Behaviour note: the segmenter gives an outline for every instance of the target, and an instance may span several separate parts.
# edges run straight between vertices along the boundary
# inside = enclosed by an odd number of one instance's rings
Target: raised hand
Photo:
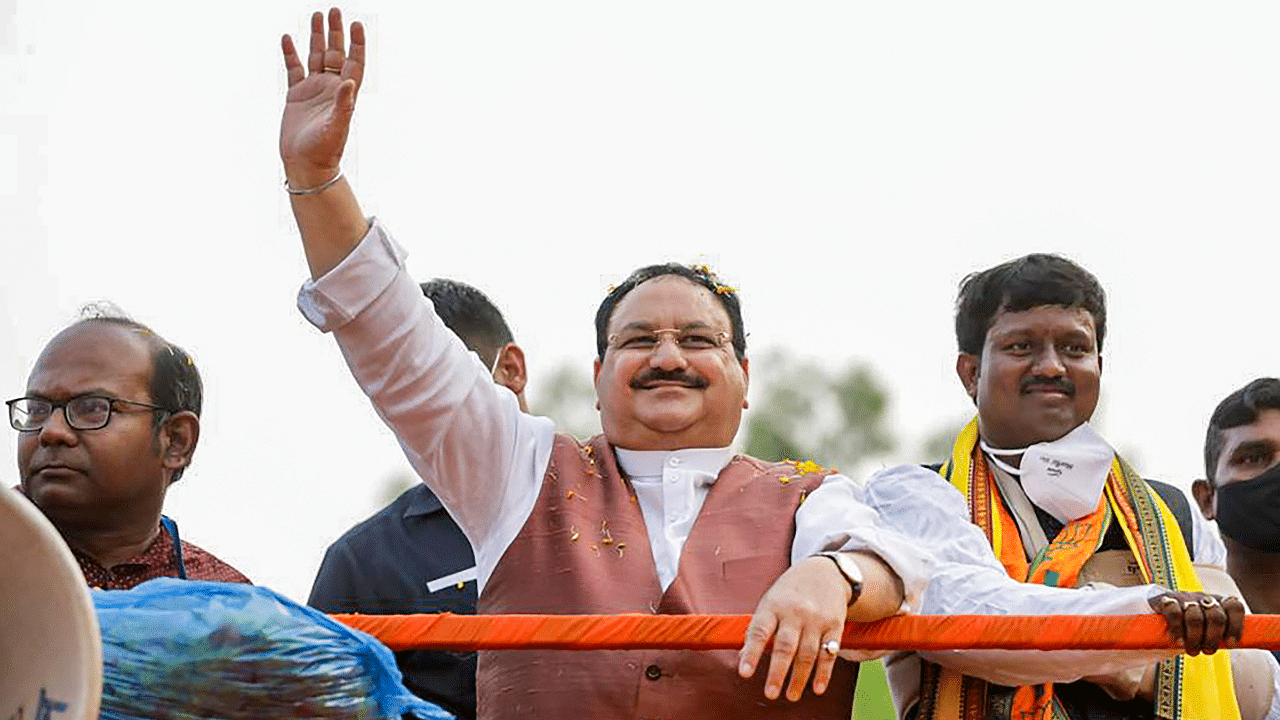
[[[1212,654],[1223,646],[1232,647],[1231,641],[1241,639],[1245,611],[1243,603],[1237,597],[1226,597],[1200,592],[1168,592],[1151,598],[1150,605],[1166,619],[1170,636],[1182,643],[1187,654],[1194,656],[1201,652]]]
[[[325,17],[318,11],[311,16],[309,50],[305,70],[289,34],[284,35],[281,43],[288,80],[288,91],[280,129],[280,152],[290,186],[297,188],[314,188],[337,177],[365,65],[365,33],[361,22],[351,23],[349,52],[345,50],[345,38],[341,10],[331,7],[328,16],[328,33],[325,32]]]

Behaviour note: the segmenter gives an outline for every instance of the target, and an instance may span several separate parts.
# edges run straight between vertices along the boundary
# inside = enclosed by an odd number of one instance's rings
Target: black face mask
[[[1265,552],[1280,553],[1280,465],[1276,465],[1252,479],[1235,482],[1217,487],[1217,522],[1223,534],[1246,547]]]

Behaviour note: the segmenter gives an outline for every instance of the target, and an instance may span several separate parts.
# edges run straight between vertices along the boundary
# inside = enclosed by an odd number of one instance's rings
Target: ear
[[[527,383],[527,370],[526,361],[522,349],[513,342],[505,345],[500,349],[494,372],[494,380],[509,389],[518,396],[522,394]]]
[[[749,405],[747,397],[749,386],[749,358],[744,358],[739,362],[743,373],[743,395],[742,408],[747,409]]]
[[[1216,500],[1213,486],[1206,479],[1197,479],[1192,484],[1192,493],[1196,501],[1203,516],[1209,520],[1216,520]]]
[[[981,361],[979,356],[967,353],[959,353],[956,362],[956,373],[969,396],[976,404],[976,399],[978,387],[978,380]]]
[[[593,379],[593,385],[595,389],[596,399],[595,406],[596,410],[600,410],[600,405],[599,398],[600,394],[599,387],[599,376],[602,366],[602,359],[598,356],[593,362],[593,371],[592,375]]]
[[[200,424],[198,416],[189,411],[180,411],[169,416],[161,425],[159,433],[162,466],[171,472],[186,468],[190,463],[200,435]]]

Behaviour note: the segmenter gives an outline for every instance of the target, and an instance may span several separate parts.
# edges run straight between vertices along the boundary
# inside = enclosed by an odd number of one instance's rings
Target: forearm
[[[969,521],[964,498],[935,473],[913,466],[905,466],[880,472],[867,483],[866,497],[887,526],[912,539],[933,558],[920,606],[921,615],[1118,615],[1151,613],[1148,599],[1161,591],[1156,586],[1089,590],[1065,589],[1021,583],[1009,577],[992,552],[984,533]],[[1173,650],[1110,653],[1099,651],[1059,651],[1055,652],[993,650],[921,653],[931,661],[998,684],[1011,685],[1070,680],[1147,664],[1177,653]]]
[[[1132,615],[1151,613],[1148,599],[1162,590],[1152,585],[1126,588],[1064,589],[1016,582],[999,570],[979,564],[968,565],[948,562],[938,567],[925,594],[923,614],[954,615]],[[1019,685],[1046,682],[1070,682],[1087,676],[1104,675],[1153,663],[1179,653],[1174,648],[1125,651],[1098,651],[976,650],[921,653],[923,657],[949,668],[1002,685]]]
[[[370,226],[347,180],[345,176],[321,192],[312,194],[290,194],[291,204],[301,237],[312,279],[317,279],[329,272],[351,253],[368,231]],[[319,183],[307,187],[317,187]]]
[[[859,567],[863,577],[862,591],[858,598],[848,608],[847,620],[860,622],[870,622],[895,615],[902,606],[904,598],[903,583],[896,573],[879,557],[866,552],[854,552],[849,555]]]
[[[919,654],[925,659],[961,673],[1000,685],[1011,686],[1040,684],[1046,682],[1071,682],[1090,676],[1107,675],[1131,668],[1146,666],[1177,654],[1175,649],[1163,650],[1068,650],[1048,651],[1026,650],[979,650],[924,652]]]

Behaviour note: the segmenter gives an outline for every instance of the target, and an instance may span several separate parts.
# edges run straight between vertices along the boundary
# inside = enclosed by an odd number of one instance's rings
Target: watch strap
[[[855,562],[846,554],[840,551],[826,551],[818,554],[832,560],[841,574],[849,584],[852,592],[848,605],[852,606],[860,598],[863,587],[863,580],[861,570]]]

